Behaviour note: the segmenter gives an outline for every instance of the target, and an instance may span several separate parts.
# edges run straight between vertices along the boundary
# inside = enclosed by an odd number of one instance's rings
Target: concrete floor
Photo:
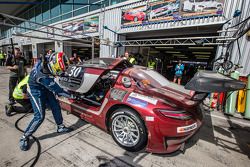
[[[73,132],[67,134],[59,135],[55,132],[56,128],[54,122],[51,112],[47,111],[45,121],[34,135],[40,140],[41,146],[41,154],[36,166],[51,166],[55,167],[82,166],[90,167],[103,166],[119,167],[124,166],[163,167],[186,166],[190,167],[199,166],[219,167],[217,166],[233,167],[237,166],[242,167],[249,167],[250,159],[250,121],[234,118],[228,118],[216,111],[208,111],[204,106],[204,125],[196,135],[187,142],[186,146],[186,150],[184,154],[177,152],[172,154],[160,155],[153,154],[142,151],[137,153],[128,152],[119,147],[112,139],[112,137],[101,130],[87,123],[73,115],[67,115],[66,112],[63,112],[65,124],[74,128]],[[7,118],[4,112],[4,105],[7,101],[8,87],[8,72],[1,67],[0,68],[0,108],[2,112],[0,112],[0,166],[30,166],[37,153],[37,146],[35,142],[29,151],[25,152],[20,151],[18,144],[19,139],[22,134],[16,130],[14,125],[16,120],[24,114],[17,114]],[[29,115],[20,121],[20,127],[24,129],[33,115]]]

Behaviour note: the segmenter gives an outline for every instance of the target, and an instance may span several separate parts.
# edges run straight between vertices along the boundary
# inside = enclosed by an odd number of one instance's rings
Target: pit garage
[[[187,35],[184,36],[180,34],[180,31],[176,30],[170,30],[152,31],[122,34],[121,39],[127,38],[124,40],[119,40],[120,46],[124,46],[123,51],[128,52],[130,56],[136,58],[136,65],[148,66],[148,63],[154,61],[155,63],[155,69],[166,77],[170,80],[173,80],[174,76],[175,67],[179,60],[181,60],[185,67],[182,83],[183,85],[187,83],[188,79],[189,81],[197,71],[202,70],[212,70],[212,62],[215,57],[217,49],[216,39],[218,35],[217,32],[221,25],[210,26],[209,30],[206,26],[202,27],[189,28],[183,29]],[[122,56],[121,48],[118,52],[118,56]]]
[[[63,51],[70,57],[74,55],[75,54],[83,61],[85,61],[91,59],[92,57],[97,58],[95,57],[100,57],[100,45],[96,39],[98,38],[95,38],[94,45],[92,45],[92,39],[90,38],[85,38],[83,39],[77,39],[64,40],[63,43]],[[92,51],[93,49],[93,53]]]

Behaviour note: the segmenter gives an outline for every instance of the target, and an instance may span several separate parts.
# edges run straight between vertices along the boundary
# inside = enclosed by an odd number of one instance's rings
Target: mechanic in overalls
[[[27,86],[29,78],[29,75],[27,75],[22,81],[18,83],[18,84],[15,88],[13,92],[13,97],[17,103],[21,104],[21,106],[11,105],[7,104],[5,107],[5,112],[7,116],[11,116],[11,113],[14,112],[29,112],[32,108],[32,106],[29,99],[27,95]]]
[[[61,110],[59,103],[54,95],[63,96],[69,98],[73,98],[73,95],[71,95],[67,92],[62,89],[54,80],[56,76],[60,76],[65,71],[68,66],[69,62],[67,56],[62,52],[58,53],[52,53],[50,56],[46,55],[43,60],[39,60],[32,70],[28,82],[27,91],[31,102],[34,114],[33,118],[29,124],[20,140],[19,145],[20,143],[20,149],[24,151],[28,150],[30,146],[29,137],[36,131],[43,121],[45,116],[45,110],[47,104],[51,108],[53,116],[57,125],[57,133],[69,132],[73,130],[64,126],[63,121]]]

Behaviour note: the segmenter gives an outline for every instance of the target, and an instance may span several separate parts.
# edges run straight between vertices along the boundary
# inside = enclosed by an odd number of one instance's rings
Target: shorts
[[[175,75],[174,77],[178,79],[182,79],[182,75]]]

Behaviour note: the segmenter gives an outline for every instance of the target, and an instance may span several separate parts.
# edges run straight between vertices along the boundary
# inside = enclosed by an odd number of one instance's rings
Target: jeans
[[[32,106],[34,112],[34,116],[33,118],[26,129],[24,133],[24,136],[29,136],[33,134],[38,128],[42,123],[45,117],[45,113],[46,105],[47,105],[51,108],[54,119],[57,125],[61,125],[63,122],[62,114],[61,113],[61,109],[59,103],[55,97],[55,95],[51,92],[44,88],[39,88],[41,89],[29,87],[31,88],[28,90],[29,95]]]
[[[32,108],[32,107],[31,103],[29,99],[16,99],[17,104],[18,103],[22,105],[20,106],[13,106],[14,110],[17,112],[29,112]]]
[[[10,77],[9,80],[9,101],[12,102],[14,101],[13,92],[15,88],[17,85],[18,81],[18,77]]]

